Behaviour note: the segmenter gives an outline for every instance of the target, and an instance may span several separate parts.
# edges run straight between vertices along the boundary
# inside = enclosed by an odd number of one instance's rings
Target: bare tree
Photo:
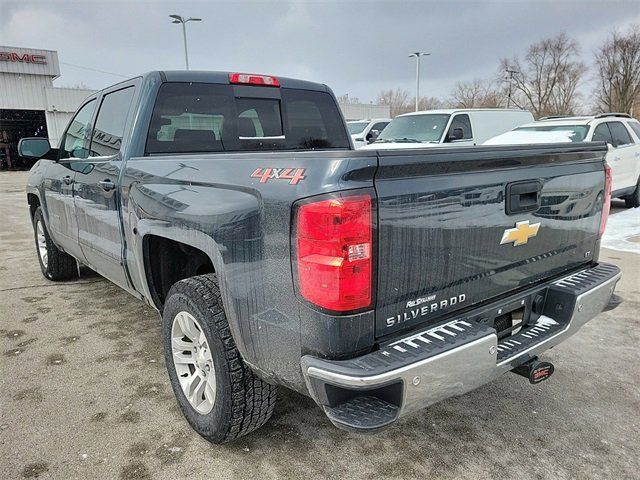
[[[338,96],[337,99],[338,103],[342,105],[351,104],[357,104],[361,103],[358,97],[350,97],[349,93],[345,93],[345,94]]]
[[[411,111],[413,103],[411,103],[408,90],[398,88],[394,90],[383,90],[378,96],[377,103],[381,105],[388,105],[390,108],[390,114],[393,118],[397,115]]]
[[[474,79],[470,81],[461,81],[457,82],[451,94],[450,103],[456,108],[486,108],[501,107],[505,105],[504,91],[492,79]]]
[[[632,114],[640,112],[634,112],[634,105],[640,104],[640,24],[635,24],[624,34],[614,31],[604,44],[599,47],[595,53],[596,76],[599,84],[595,92],[595,96],[597,100],[597,107],[600,111],[619,112]]]
[[[504,72],[510,69],[519,72],[513,76],[512,84],[514,91],[512,99],[516,106],[532,110],[536,117],[561,114],[570,114],[579,109],[579,99],[578,88],[586,71],[586,66],[578,59],[579,51],[577,43],[563,33],[551,38],[545,39],[530,46],[523,60],[517,58],[501,60],[501,68]]]
[[[430,110],[446,108],[448,106],[446,101],[436,97],[421,97],[418,104],[418,107],[420,111],[426,110]],[[415,96],[411,103],[413,106],[411,110],[415,109]]]

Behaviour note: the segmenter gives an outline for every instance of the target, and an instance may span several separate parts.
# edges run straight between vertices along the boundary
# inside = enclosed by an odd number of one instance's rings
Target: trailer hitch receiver
[[[530,384],[537,384],[549,378],[554,373],[554,368],[553,363],[541,361],[536,357],[519,366],[513,369],[512,372],[529,379]]]

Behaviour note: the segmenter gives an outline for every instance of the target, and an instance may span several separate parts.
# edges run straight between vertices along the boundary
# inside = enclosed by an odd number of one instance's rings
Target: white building
[[[381,118],[390,118],[390,106],[386,105],[352,103],[351,103],[339,104],[346,121],[355,120]]]
[[[67,123],[83,99],[90,95],[94,91],[71,88],[58,88],[53,86],[53,80],[61,75],[56,51],[0,46],[0,169],[18,165],[17,144],[19,138],[37,136],[48,137],[53,145],[57,145]]]

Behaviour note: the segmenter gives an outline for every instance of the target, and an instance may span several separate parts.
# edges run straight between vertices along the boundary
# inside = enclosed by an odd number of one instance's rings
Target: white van
[[[362,148],[367,149],[388,149],[421,148],[432,146],[461,146],[481,144],[492,137],[511,130],[516,127],[533,121],[533,116],[529,111],[510,109],[444,109],[415,112],[397,116],[386,127],[374,142]]]

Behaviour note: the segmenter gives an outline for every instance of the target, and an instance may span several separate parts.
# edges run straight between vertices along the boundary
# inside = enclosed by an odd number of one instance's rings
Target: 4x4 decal
[[[304,168],[258,168],[251,174],[251,178],[260,178],[260,183],[266,183],[269,179],[284,180],[289,180],[289,185],[295,185],[305,178],[304,174],[305,170]]]

